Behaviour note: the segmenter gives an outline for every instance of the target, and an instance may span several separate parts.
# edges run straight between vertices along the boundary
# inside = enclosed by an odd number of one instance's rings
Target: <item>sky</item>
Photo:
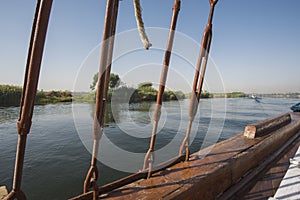
[[[205,89],[214,92],[226,92],[241,91],[249,93],[273,93],[300,92],[300,68],[299,64],[300,48],[300,0],[274,0],[270,1],[252,0],[220,0],[216,6],[213,24],[213,36],[209,63],[205,80]],[[87,91],[92,80],[92,75],[97,72],[100,54],[99,47],[102,37],[106,5],[106,0],[54,0],[49,23],[39,83],[39,89],[48,90],[74,90]],[[120,75],[122,81],[132,87],[143,81],[152,81],[154,85],[159,83],[160,72],[172,13],[173,0],[141,0],[144,22],[150,40],[153,44],[152,50],[145,51],[138,37],[134,15],[132,0],[121,0],[120,5],[117,26],[117,32],[112,72]],[[0,84],[23,85],[25,66],[36,1],[0,0],[0,25],[1,29],[0,46]],[[209,13],[209,5],[207,0],[182,0],[174,45],[175,51],[171,58],[167,87],[175,90],[179,89],[190,93],[195,70],[195,65],[199,51],[199,46]]]

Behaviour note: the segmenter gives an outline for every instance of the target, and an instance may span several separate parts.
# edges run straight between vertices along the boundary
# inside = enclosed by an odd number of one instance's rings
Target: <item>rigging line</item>
[[[185,148],[186,162],[187,160],[188,162],[190,153],[189,149],[190,141],[190,134],[193,122],[194,119],[197,112],[200,100],[200,98],[202,90],[204,78],[207,65],[210,48],[212,37],[212,23],[215,5],[217,4],[218,0],[209,0],[210,6],[210,12],[208,20],[208,22],[204,31],[202,39],[201,48],[197,64],[192,91],[191,98],[190,97],[189,115],[189,119],[187,128],[186,135],[180,147],[179,154],[180,157],[183,153],[184,146]],[[200,81],[199,78],[199,74],[200,76]],[[200,75],[200,71],[201,69],[201,73]],[[199,79],[199,84],[198,82]]]
[[[155,159],[154,156],[154,148],[157,130],[158,123],[160,119],[161,114],[162,98],[164,91],[167,77],[171,54],[174,38],[177,21],[180,8],[181,1],[179,0],[175,0],[174,2],[173,11],[170,30],[169,35],[167,46],[165,53],[164,62],[162,68],[158,93],[156,101],[156,105],[154,113],[154,118],[152,134],[149,149],[145,156],[143,170],[146,170],[148,167],[148,178],[150,178],[153,165]]]
[[[30,42],[29,47],[24,81],[24,85],[22,93],[22,97],[20,105],[20,115],[17,123],[18,131],[18,140],[16,156],[13,186],[12,190],[6,198],[7,200],[16,199],[26,199],[25,193],[21,190],[22,174],[25,155],[27,135],[29,134],[30,130],[35,98],[37,90],[38,82],[44,47],[52,4],[52,0],[39,0],[37,2],[35,14],[32,29]]]
[[[84,182],[84,193],[88,192],[88,189],[93,189],[93,199],[96,200],[99,194],[98,189],[97,182],[98,176],[97,159],[99,147],[99,142],[102,136],[103,132],[103,121],[104,115],[105,99],[107,95],[108,85],[106,83],[109,78],[112,59],[114,40],[110,37],[115,34],[116,23],[117,17],[118,12],[119,0],[108,0],[107,3],[105,22],[102,42],[102,46],[100,62],[96,95],[96,101],[94,117],[93,136],[94,139],[92,156],[91,161],[91,165]]]
[[[142,9],[140,4],[140,0],[134,0],[134,9],[136,21],[140,37],[146,50],[148,50],[152,45],[149,41],[149,40],[144,27],[144,24],[142,16]]]

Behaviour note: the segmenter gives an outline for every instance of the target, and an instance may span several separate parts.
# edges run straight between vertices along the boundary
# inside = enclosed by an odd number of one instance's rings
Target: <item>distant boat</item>
[[[300,103],[296,103],[298,104],[293,105],[290,109],[295,112],[300,112]]]
[[[255,100],[256,102],[260,102],[261,98],[256,96],[257,95],[252,94],[250,97],[250,98]]]

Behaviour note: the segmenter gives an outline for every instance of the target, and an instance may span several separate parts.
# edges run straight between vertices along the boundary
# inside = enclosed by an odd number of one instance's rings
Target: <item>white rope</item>
[[[144,25],[142,17],[142,9],[140,4],[140,0],[134,0],[134,4],[135,14],[137,25],[140,36],[141,39],[144,45],[145,49],[149,50],[148,49],[153,45],[149,42],[149,40],[145,31]]]

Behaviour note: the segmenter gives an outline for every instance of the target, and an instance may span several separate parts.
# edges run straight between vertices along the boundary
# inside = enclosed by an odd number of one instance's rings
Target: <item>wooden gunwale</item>
[[[226,194],[230,189],[238,184],[247,174],[251,174],[251,171],[257,167],[273,153],[285,145],[287,141],[294,137],[293,141],[299,138],[300,123],[299,116],[292,114],[292,122],[280,128],[265,135],[252,139],[246,138],[243,133],[239,134],[234,137],[202,150],[192,155],[189,162],[182,162],[158,172],[154,173],[152,179],[145,179],[137,180],[124,186],[101,195],[100,199],[181,199],[193,199],[197,198],[206,199],[214,199]],[[75,199],[90,199],[88,193],[86,193]],[[265,171],[264,167],[261,171]]]

